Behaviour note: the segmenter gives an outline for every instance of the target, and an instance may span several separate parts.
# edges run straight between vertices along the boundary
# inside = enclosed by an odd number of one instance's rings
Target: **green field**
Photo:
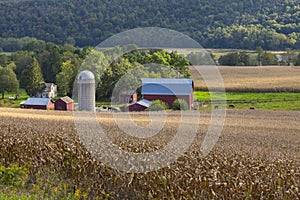
[[[300,110],[300,93],[292,93],[288,92],[276,93],[263,93],[241,92],[226,92],[226,96],[227,106],[232,105],[236,108],[241,109],[246,109],[252,107],[256,109],[263,110]],[[16,100],[9,100],[8,97],[15,97],[15,94],[11,93],[5,93],[5,98],[0,100],[0,107],[19,108],[21,102],[27,100],[28,96],[25,91],[21,88],[19,98]],[[194,92],[194,97],[195,101],[203,103],[210,108],[211,101],[209,92],[202,92],[196,91],[198,92]],[[222,100],[222,94],[217,92],[213,92],[214,99],[212,100],[217,101]],[[97,102],[97,106],[104,105],[110,105],[110,102]]]
[[[256,109],[265,110],[300,110],[300,93],[259,93],[237,92],[226,92],[226,96],[227,106],[231,105],[235,108],[249,108],[251,107]],[[205,102],[205,104],[210,105],[211,101],[209,92],[194,92],[194,99],[200,102]],[[214,100],[216,101],[221,100],[221,93],[213,92]]]
[[[16,97],[16,94],[14,93],[5,93],[5,97],[3,100],[1,97],[0,102],[0,107],[18,108],[20,107],[20,103],[23,101],[27,101],[25,100],[29,97],[28,96],[25,91],[24,89],[20,89],[19,91],[19,95],[18,99],[12,100],[7,99],[10,97]]]

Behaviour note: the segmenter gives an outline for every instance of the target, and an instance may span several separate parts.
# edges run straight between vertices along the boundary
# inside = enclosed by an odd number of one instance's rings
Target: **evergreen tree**
[[[24,86],[25,90],[29,96],[36,96],[42,92],[45,87],[45,84],[41,70],[38,60],[35,58],[33,58],[32,62],[23,70],[22,75],[22,85]]]

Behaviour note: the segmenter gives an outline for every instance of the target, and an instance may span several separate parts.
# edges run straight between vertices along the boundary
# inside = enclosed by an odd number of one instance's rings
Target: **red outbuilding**
[[[151,103],[152,102],[145,99],[141,99],[141,100],[134,103],[131,103],[129,106],[125,107],[125,111],[143,111],[150,107]]]
[[[142,93],[143,99],[145,99],[151,101],[156,100],[160,100],[166,102],[170,108],[172,107],[173,103],[176,99],[184,99],[188,104],[190,109],[192,108],[193,104],[193,100],[194,84],[192,79],[160,78],[142,78]]]
[[[60,110],[73,111],[74,109],[74,103],[73,99],[69,98],[71,97],[66,96],[64,97],[63,97],[58,100],[54,103],[54,106],[55,110]]]
[[[26,101],[21,103],[20,106],[21,108],[34,109],[50,110],[54,108],[54,102],[49,98],[28,98]]]

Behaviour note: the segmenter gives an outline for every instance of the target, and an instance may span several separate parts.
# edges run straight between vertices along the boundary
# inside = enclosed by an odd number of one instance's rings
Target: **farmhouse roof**
[[[25,105],[48,105],[51,100],[50,98],[29,98],[22,104]]]
[[[66,103],[73,103],[74,102],[73,99],[69,98],[71,97],[66,96],[59,99],[63,101]]]
[[[149,108],[151,104],[151,101],[145,99],[141,99],[140,101],[130,104],[131,105],[138,104],[143,106],[147,108]]]
[[[192,79],[178,79],[172,78],[174,79],[162,78],[142,78],[142,95],[148,94],[161,95],[189,95],[192,93],[194,85]]]

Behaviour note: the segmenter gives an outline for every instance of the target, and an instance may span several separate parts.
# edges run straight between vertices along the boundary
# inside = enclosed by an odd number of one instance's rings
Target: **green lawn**
[[[25,101],[28,97],[28,96],[24,89],[20,89],[19,91],[19,95],[18,99],[14,100],[10,100],[7,98],[12,97],[16,97],[16,94],[14,93],[5,93],[5,97],[3,100],[1,95],[0,99],[0,107],[7,107],[14,108],[18,108],[20,107],[20,103],[23,101]]]
[[[300,110],[300,93],[255,93],[231,92],[227,92],[226,95],[227,104],[232,105],[236,108],[247,108],[254,107],[255,109],[268,110]],[[214,96],[214,100],[220,100],[222,95],[220,93],[216,92],[211,93],[207,92],[194,92],[194,99],[201,102],[205,101],[209,105],[211,100],[210,98],[211,94]]]

